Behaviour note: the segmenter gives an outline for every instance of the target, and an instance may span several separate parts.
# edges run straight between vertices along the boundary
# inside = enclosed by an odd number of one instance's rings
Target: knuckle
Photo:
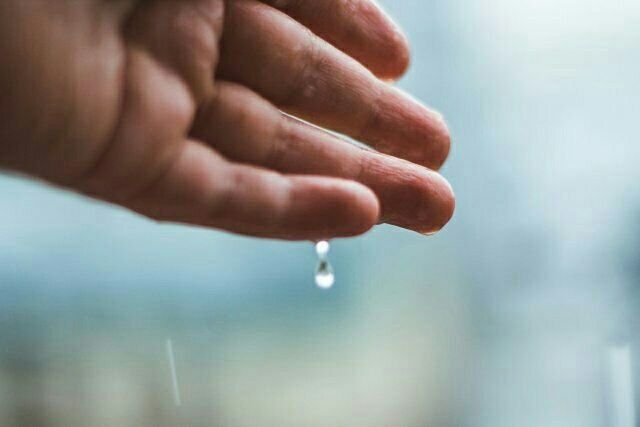
[[[175,50],[175,67],[189,85],[194,95],[200,99],[212,91],[211,76],[219,55],[217,38],[209,22],[199,14],[197,8],[184,8],[172,18],[170,33],[177,43]]]
[[[215,186],[210,195],[198,199],[206,201],[206,206],[203,206],[202,212],[206,221],[216,223],[223,221],[228,218],[233,210],[236,203],[237,191],[242,185],[242,174],[233,168],[229,168],[219,175],[222,178]]]
[[[320,51],[320,44],[310,32],[310,30],[305,30],[309,33],[305,38],[306,40],[298,51],[296,61],[293,62],[299,65],[287,90],[280,104],[284,106],[292,106],[298,104],[303,97],[309,98],[314,96],[318,91],[317,83],[321,81],[319,78],[324,61],[322,53]]]
[[[364,109],[361,122],[354,136],[356,140],[368,141],[383,148],[384,142],[380,140],[376,136],[377,130],[380,128],[382,111],[380,106],[383,104],[382,99],[386,96],[382,87],[380,85],[373,98],[373,102],[367,103]]]
[[[268,139],[266,143],[266,152],[264,155],[264,164],[273,169],[278,170],[282,169],[286,165],[287,145],[287,141],[291,140],[293,132],[293,120],[281,114],[276,120],[272,128],[268,133]]]
[[[184,52],[191,60],[196,61],[205,59],[210,60],[217,52],[217,39],[210,23],[199,12],[199,8],[185,8],[180,8],[178,12],[172,15],[170,23],[171,37],[175,37],[180,43],[181,52]]]

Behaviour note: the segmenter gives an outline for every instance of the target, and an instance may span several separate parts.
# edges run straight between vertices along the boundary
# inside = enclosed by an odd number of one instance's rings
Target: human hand
[[[358,235],[381,221],[427,234],[437,231],[451,218],[455,200],[449,185],[437,172],[449,152],[449,133],[441,117],[381,80],[399,78],[408,64],[408,50],[404,38],[371,0],[20,0],[2,0],[0,8],[0,165],[128,208],[155,219],[206,226],[254,236],[289,239],[317,239]],[[308,123],[343,133],[374,147],[378,152],[357,147]]]

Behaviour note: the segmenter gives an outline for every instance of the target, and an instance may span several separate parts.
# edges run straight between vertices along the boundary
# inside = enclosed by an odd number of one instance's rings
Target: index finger
[[[377,76],[384,79],[397,79],[408,69],[410,54],[407,40],[399,28],[383,10],[372,0],[329,0],[317,1],[273,0],[262,0],[266,3],[286,13],[310,29],[319,36],[343,51],[361,63]]]

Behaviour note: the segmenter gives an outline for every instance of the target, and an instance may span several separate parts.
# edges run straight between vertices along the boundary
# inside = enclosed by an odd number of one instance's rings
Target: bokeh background
[[[444,172],[456,188],[458,207],[454,221],[439,235],[429,238],[384,226],[361,238],[334,242],[331,255],[337,276],[336,288],[326,293],[313,287],[315,257],[312,245],[253,240],[207,230],[156,224],[125,211],[15,177],[0,176],[0,426],[60,426],[386,427],[390,426],[537,427],[632,426],[615,418],[607,361],[610,347],[627,346],[638,363],[640,303],[640,148],[637,135],[640,107],[640,3],[636,0],[389,0],[382,3],[407,31],[415,52],[411,71],[399,85],[446,114],[454,135],[454,149]],[[165,341],[172,339],[183,406],[175,407]]]

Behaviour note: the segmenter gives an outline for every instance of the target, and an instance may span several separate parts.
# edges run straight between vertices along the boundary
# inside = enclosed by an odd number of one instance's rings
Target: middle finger
[[[358,62],[332,46],[280,11],[253,0],[236,0],[228,4],[225,20],[225,30],[222,41],[222,51],[218,77],[248,86],[284,110],[318,125],[343,133],[368,144],[382,152],[435,169],[441,166],[448,155],[450,139],[447,128],[439,114],[430,110],[395,88],[379,80]]]

